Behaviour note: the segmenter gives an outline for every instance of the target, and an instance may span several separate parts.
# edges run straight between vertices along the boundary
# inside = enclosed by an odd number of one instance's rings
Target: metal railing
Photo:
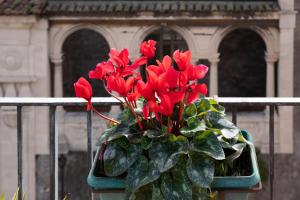
[[[12,98],[6,97],[4,98],[0,98],[0,106],[15,106],[17,109],[17,152],[18,150],[17,166],[19,194],[19,199],[22,199],[22,179],[23,181],[22,162],[23,155],[22,146],[23,142],[22,137],[23,137],[22,130],[22,111],[23,107],[32,106],[45,106],[49,107],[50,139],[50,200],[58,200],[58,135],[56,131],[56,106],[85,106],[87,102],[82,99],[76,98]],[[269,169],[270,191],[270,200],[273,200],[274,188],[274,111],[276,106],[300,106],[300,98],[218,98],[218,102],[225,106],[230,106],[232,108],[232,120],[236,125],[237,119],[237,114],[238,110],[237,107],[244,106],[269,106]],[[92,138],[92,113],[87,111],[87,152],[90,159],[88,159],[88,166],[90,167],[93,161]],[[93,98],[93,105],[97,106],[110,105],[118,105],[120,102],[113,98],[107,97],[103,98]]]

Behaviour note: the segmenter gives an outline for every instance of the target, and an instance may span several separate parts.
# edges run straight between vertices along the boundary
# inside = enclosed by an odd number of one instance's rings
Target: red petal
[[[129,55],[128,48],[127,50],[126,48],[122,50],[119,55],[119,57],[123,62],[125,67],[128,63],[129,61]]]
[[[149,65],[148,67],[147,65],[147,70],[149,70],[153,72],[158,76],[159,76],[162,72],[160,68],[161,67],[159,67],[155,65]]]
[[[88,75],[89,75],[89,78],[94,79],[101,79],[101,78],[100,74],[96,71],[95,70],[91,70]]]
[[[155,91],[157,88],[157,84],[158,78],[156,74],[150,70],[146,69],[148,75],[147,84],[148,82]]]
[[[172,60],[170,56],[164,56],[162,63],[165,71],[166,71],[170,68],[172,64]]]
[[[91,99],[92,95],[92,88],[90,84],[85,78],[81,77],[75,84],[74,82],[74,86],[75,92],[77,97],[81,97],[89,101]]]
[[[165,79],[168,84],[170,88],[174,88],[178,87],[179,77],[180,73],[173,68],[171,67],[172,68],[168,68],[170,69],[166,72]]]
[[[197,100],[198,96],[198,93],[196,91],[192,91],[194,92],[189,93],[187,99],[187,105],[191,104],[192,103],[196,100]]]
[[[206,95],[208,90],[207,91],[207,87],[206,84],[201,84],[197,85],[195,89],[196,89],[196,91],[204,95],[205,96]]]
[[[208,67],[204,65],[197,65],[199,66],[195,66],[194,69],[195,78],[200,79],[204,78],[208,71]]]
[[[147,63],[147,57],[143,56],[144,57],[141,57],[134,61],[134,62],[131,66],[130,68],[133,70],[137,69],[139,66],[144,65]]]

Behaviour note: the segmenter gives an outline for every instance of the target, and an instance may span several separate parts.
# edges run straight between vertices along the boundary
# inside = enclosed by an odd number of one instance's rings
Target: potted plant
[[[90,71],[89,77],[103,81],[108,92],[122,103],[123,109],[117,119],[108,118],[97,111],[91,104],[92,90],[87,79],[81,78],[74,85],[76,96],[85,98],[88,102],[87,110],[93,110],[100,116],[108,120],[108,128],[100,137],[98,143],[99,147],[96,154],[93,166],[88,177],[88,183],[95,191],[102,192],[102,200],[108,195],[104,192],[110,192],[108,199],[153,199],[158,200],[187,199],[216,199],[216,190],[249,188],[260,182],[255,152],[250,134],[240,130],[232,123],[225,118],[225,110],[217,101],[205,97],[208,88],[201,81],[208,71],[208,67],[201,65],[194,66],[190,63],[191,55],[190,51],[183,52],[176,49],[173,55],[173,59],[169,56],[165,56],[162,61],[157,60],[157,65],[147,65],[149,59],[155,56],[155,41],[151,40],[142,43],[140,47],[141,57],[131,63],[129,59],[128,50],[124,49],[120,52],[111,48],[108,61],[99,63],[94,70]],[[145,65],[146,75],[146,80],[143,79],[137,69]],[[121,191],[124,191],[120,194],[116,192]]]

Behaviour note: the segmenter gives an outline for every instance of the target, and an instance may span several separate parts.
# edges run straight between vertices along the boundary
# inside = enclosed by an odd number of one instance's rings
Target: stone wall
[[[0,97],[16,97],[49,96],[49,73],[48,62],[48,21],[43,19],[39,19],[33,16],[24,17],[0,16]],[[27,107],[23,109],[23,161],[24,191],[26,191],[28,199],[35,199],[35,158],[36,154],[44,154],[48,153],[48,117],[46,108],[37,108]],[[0,191],[4,191],[11,195],[17,188],[17,168],[16,111],[15,107],[2,107],[0,109],[0,139]]]

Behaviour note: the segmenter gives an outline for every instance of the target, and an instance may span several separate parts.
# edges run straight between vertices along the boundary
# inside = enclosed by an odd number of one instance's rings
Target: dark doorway
[[[218,80],[219,96],[226,97],[266,97],[266,68],[265,55],[266,47],[262,38],[254,31],[246,29],[239,29],[234,31],[233,31],[226,36],[221,43],[219,48],[220,56],[220,62],[218,66]]]
[[[224,97],[266,97],[266,65],[265,58],[266,46],[262,38],[254,31],[246,29],[237,29],[228,34],[221,43],[219,48],[220,58],[220,62],[218,66],[218,80],[219,96]],[[261,110],[262,108],[261,107],[253,110]]]
[[[63,45],[63,93],[64,97],[74,97],[75,95],[73,83],[77,81],[79,77],[84,76],[82,77],[88,78],[88,72],[94,68],[96,64],[100,62],[108,59],[109,48],[110,49],[108,44],[104,37],[98,33],[92,30],[86,29],[82,29],[71,34],[65,41]],[[104,97],[109,96],[105,90],[101,81],[97,80],[89,80],[93,88],[93,96],[98,97]],[[75,111],[79,108],[71,107],[64,107],[68,111]]]

